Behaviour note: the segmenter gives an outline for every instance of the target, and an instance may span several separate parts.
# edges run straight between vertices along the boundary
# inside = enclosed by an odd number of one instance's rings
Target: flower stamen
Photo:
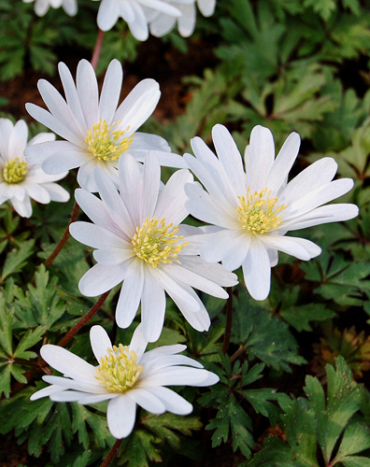
[[[131,242],[134,247],[134,251],[137,256],[145,261],[155,267],[160,263],[172,263],[174,258],[180,265],[180,261],[176,259],[183,247],[189,244],[189,242],[185,242],[181,244],[174,245],[185,236],[177,236],[178,226],[172,227],[172,223],[165,225],[165,217],[159,220],[154,216],[150,221],[148,217],[141,227],[136,228],[136,233]]]
[[[133,141],[133,134],[122,138],[125,133],[129,130],[129,126],[124,130],[113,130],[113,128],[121,123],[121,121],[116,122],[109,126],[106,120],[99,119],[99,123],[94,124],[93,127],[88,130],[88,136],[84,139],[88,145],[88,148],[91,153],[101,161],[115,161],[121,156],[123,152],[127,151]]]
[[[286,205],[277,206],[278,198],[270,198],[272,192],[266,188],[258,192],[250,193],[250,188],[248,187],[246,196],[238,197],[240,201],[240,205],[236,211],[240,214],[238,218],[241,223],[244,230],[248,230],[254,234],[263,234],[279,227],[283,222],[279,213],[287,207]]]
[[[18,184],[24,180],[28,171],[28,166],[26,161],[20,161],[18,157],[13,159],[6,162],[3,171],[3,178],[6,183],[11,184]]]
[[[137,354],[133,351],[129,351],[128,347],[119,343],[119,347],[113,346],[113,350],[108,348],[107,353],[108,354],[100,358],[100,366],[96,368],[97,376],[94,377],[111,392],[116,393],[124,393],[133,387],[138,379],[144,367],[137,364]]]

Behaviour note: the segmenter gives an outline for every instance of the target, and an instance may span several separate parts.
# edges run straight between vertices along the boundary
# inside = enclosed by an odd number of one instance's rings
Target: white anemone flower
[[[69,193],[63,188],[54,182],[66,176],[67,172],[61,174],[57,176],[47,175],[39,165],[28,163],[24,156],[25,149],[39,143],[47,141],[54,141],[55,135],[51,133],[41,133],[34,137],[27,144],[28,134],[28,128],[25,122],[21,120],[14,125],[9,119],[1,118],[0,121],[0,205],[9,199],[18,214],[23,217],[30,217],[32,214],[31,198],[42,204],[47,204],[51,201],[65,202],[69,200]]]
[[[54,8],[58,8],[62,6],[64,10],[68,15],[72,16],[76,15],[77,11],[77,4],[76,0],[22,0],[26,3],[29,3],[35,1],[35,12],[39,17],[44,16],[47,12],[50,6]]]
[[[76,190],[76,201],[94,223],[76,222],[70,225],[71,235],[81,243],[97,249],[92,253],[97,263],[80,279],[79,288],[84,296],[97,296],[123,282],[116,310],[116,320],[119,327],[126,328],[132,323],[141,302],[141,314],[145,339],[152,343],[159,338],[163,326],[166,304],[165,291],[171,297],[192,327],[199,331],[209,330],[210,322],[209,316],[202,302],[192,287],[219,298],[227,298],[228,294],[221,286],[231,287],[237,283],[236,276],[217,263],[213,264],[207,263],[199,257],[199,246],[192,244],[191,236],[201,231],[197,228],[180,224],[188,214],[185,204],[187,200],[183,185],[192,181],[193,177],[188,170],[184,169],[174,173],[161,191],[159,162],[153,152],[147,156],[143,169],[130,155],[119,160],[120,192],[103,171],[96,171],[96,180],[101,200],[90,193],[80,189]]]
[[[181,12],[177,6],[178,3],[182,3],[189,0],[174,0],[172,5],[166,1],[160,0],[102,0],[98,13],[97,22],[100,29],[104,31],[110,30],[121,16],[127,23],[133,36],[140,41],[144,41],[148,39],[149,33],[147,21],[145,14],[145,9],[149,8],[154,11],[162,13],[171,17],[177,17],[181,16]]]
[[[145,353],[147,342],[143,335],[141,325],[136,328],[130,346],[113,346],[105,330],[100,326],[93,326],[90,331],[90,339],[93,352],[100,365],[94,366],[62,347],[48,344],[41,347],[41,356],[51,366],[64,375],[63,377],[49,375],[43,376],[43,380],[52,385],[38,391],[31,396],[31,400],[47,397],[56,402],[77,402],[83,405],[93,404],[104,401],[109,401],[107,411],[107,423],[112,436],[118,439],[125,438],[132,432],[136,417],[136,404],[152,414],[161,414],[167,411],[180,415],[186,415],[192,412],[193,406],[177,393],[164,386],[191,386],[202,387],[216,384],[219,380],[217,375],[204,369],[200,363],[188,357],[176,354],[186,349],[185,345],[173,345],[158,347]]]
[[[88,61],[80,60],[77,70],[76,86],[68,67],[63,63],[59,63],[59,71],[64,90],[66,101],[48,81],[39,79],[38,88],[50,112],[33,104],[25,104],[30,115],[66,140],[45,143],[27,148],[26,157],[30,162],[42,164],[42,168],[46,173],[54,175],[79,167],[77,180],[81,187],[92,192],[97,191],[94,176],[94,170],[97,166],[110,176],[116,182],[118,181],[117,168],[119,158],[123,155],[130,154],[142,162],[150,149],[155,150],[162,164],[185,168],[183,158],[172,153],[166,141],[159,136],[137,132],[138,128],[149,118],[155,108],[160,97],[159,85],[154,79],[145,79],[138,83],[117,109],[120,96],[123,74],[121,64],[116,60],[112,61],[107,70],[100,97],[94,69]]]
[[[274,140],[270,130],[261,126],[254,127],[244,156],[245,172],[241,156],[231,135],[225,127],[218,124],[212,129],[213,140],[218,158],[198,136],[190,142],[196,158],[188,154],[184,156],[190,168],[207,190],[203,189],[199,183],[189,184],[184,188],[190,199],[186,205],[192,215],[205,222],[213,224],[212,232],[203,237],[204,242],[201,247],[201,257],[210,262],[221,261],[227,269],[232,271],[242,266],[245,283],[252,297],[258,300],[266,299],[269,293],[271,268],[278,263],[278,250],[302,260],[308,260],[320,254],[321,250],[315,243],[303,238],[284,236],[287,232],[325,223],[348,220],[358,215],[358,207],[352,204],[335,204],[327,206],[321,206],[348,192],[354,186],[351,179],[333,180],[337,170],[337,165],[333,158],[324,158],[312,164],[287,184],[288,174],[298,154],[300,143],[300,136],[296,132],[289,135],[275,160]]]
[[[189,37],[194,32],[196,21],[196,5],[195,7],[196,0],[184,0],[181,4],[173,0],[166,0],[170,6],[176,2],[176,6],[181,12],[181,16],[179,17],[170,16],[164,12],[160,12],[152,10],[147,10],[146,14],[150,29],[151,34],[157,37],[161,37],[170,32],[174,28],[177,22],[179,34],[183,37]],[[198,0],[198,6],[201,12],[205,16],[211,16],[214,12],[216,0]]]

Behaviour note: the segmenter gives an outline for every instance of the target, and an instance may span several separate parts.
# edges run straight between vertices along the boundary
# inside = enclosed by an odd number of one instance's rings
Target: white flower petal
[[[152,266],[145,267],[145,278],[141,302],[141,310],[143,330],[143,335],[148,342],[154,342],[159,339],[163,326],[166,304],[165,293],[163,288],[155,279],[156,275],[154,270],[152,273]]]
[[[273,137],[271,131],[267,128],[257,125],[252,130],[250,138],[250,144],[245,159],[245,164],[247,176],[247,185],[250,186],[252,192],[261,190],[266,188],[266,178],[274,162],[275,154],[275,149]]]
[[[86,273],[81,279],[78,286],[81,293],[86,296],[91,297],[101,295],[114,287],[124,280],[129,265],[129,261],[118,265],[108,266],[98,263]]]
[[[90,161],[89,156],[84,153],[77,148],[69,150],[56,153],[47,158],[42,164],[42,168],[47,174],[54,175],[60,174],[71,169],[79,167],[84,164]]]
[[[140,81],[120,105],[117,110],[114,117],[114,121],[122,121],[120,125],[123,128],[129,127],[129,132],[133,133],[147,120],[154,110],[159,100],[160,96],[159,85],[154,79],[145,79]]]
[[[106,72],[100,98],[99,107],[99,115],[102,120],[106,119],[107,123],[111,123],[119,101],[122,83],[123,75],[122,66],[118,60],[114,59],[110,63]]]
[[[213,127],[212,132],[213,141],[220,161],[224,170],[227,175],[227,179],[236,196],[244,196],[246,190],[243,167],[241,155],[230,133],[223,125],[218,124]]]
[[[64,388],[83,392],[87,393],[98,394],[105,394],[109,392],[106,387],[99,385],[98,381],[94,384],[92,384],[63,377],[56,376],[50,375],[46,375],[42,377],[45,382],[59,386]]]
[[[135,330],[129,347],[130,352],[133,351],[136,353],[137,357],[137,363],[139,364],[144,353],[146,349],[148,343],[144,338],[142,326],[142,324],[139,324]]]
[[[144,283],[144,268],[141,260],[134,259],[131,263],[127,270],[118,301],[116,311],[116,321],[118,326],[122,328],[127,328],[132,323],[140,304]]]
[[[99,122],[98,104],[99,98],[98,87],[95,72],[90,62],[84,59],[79,62],[77,67],[76,86],[81,106],[85,119],[88,128],[92,128],[93,124]]]
[[[311,242],[307,240],[297,238],[293,237],[281,236],[267,235],[263,235],[259,237],[266,246],[271,247],[283,252],[291,255],[299,259],[307,261],[313,257],[318,255],[321,253],[321,249]],[[312,250],[315,254],[311,256],[311,255],[307,249],[310,245]],[[312,245],[315,245],[316,249],[312,249]]]
[[[103,31],[107,31],[111,29],[115,24],[118,20],[119,14],[118,2],[115,0],[102,0],[99,9],[97,19],[97,23],[99,28]]]
[[[120,395],[109,402],[107,412],[107,417],[108,427],[111,433],[115,438],[119,439],[127,437],[133,429],[135,423],[136,415],[136,403],[126,395]]]
[[[163,402],[150,392],[143,388],[136,388],[136,387],[131,390],[127,392],[127,397],[134,401],[137,404],[149,412],[155,414],[161,414],[165,412],[166,408]]]
[[[54,386],[49,386],[42,389],[38,391],[31,395],[30,400],[32,401],[37,400],[44,397],[48,397],[52,395],[57,393],[62,392],[66,389],[59,386],[52,385]]]
[[[164,385],[179,386],[185,385],[188,386],[206,386],[209,384],[204,384],[209,378],[209,371],[202,369],[198,369],[183,367],[167,367],[145,377],[141,381],[141,387],[166,386]],[[214,375],[217,380],[212,384],[215,384],[218,380],[218,376]]]
[[[10,159],[18,157],[21,160],[25,159],[23,153],[27,144],[28,130],[27,124],[24,121],[20,120],[14,125],[13,131],[8,135],[9,141],[9,150],[8,155]]]
[[[108,352],[108,349],[112,349],[112,345],[107,332],[100,326],[96,325],[91,327],[90,332],[90,340],[92,349],[95,357],[99,363],[101,358],[106,356]]]
[[[265,248],[258,239],[253,238],[247,256],[242,265],[245,283],[248,290],[254,300],[263,300],[267,298],[270,290],[270,283],[271,269],[269,256]]]
[[[42,347],[40,352],[43,359],[51,366],[64,375],[79,381],[95,385],[97,384],[95,367],[89,364],[76,355],[61,347],[47,344]]]
[[[127,250],[130,246],[126,241],[108,230],[97,225],[82,221],[78,221],[71,224],[69,228],[71,235],[79,242],[91,247],[95,248],[108,249],[112,248],[116,250],[122,249],[122,261],[126,261]]]
[[[156,387],[150,388],[149,386],[146,390],[156,396],[165,406],[167,411],[175,414],[182,415],[187,415],[191,413],[193,409],[192,405],[182,397],[172,390],[164,387]]]
[[[147,219],[145,218],[152,219],[154,215],[154,211],[157,203],[160,187],[160,166],[157,158],[153,152],[149,152],[144,167],[143,180],[142,187],[143,210],[141,222],[143,222]]]

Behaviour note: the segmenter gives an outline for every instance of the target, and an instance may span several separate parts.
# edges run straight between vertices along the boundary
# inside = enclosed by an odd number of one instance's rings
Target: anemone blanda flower
[[[194,179],[187,169],[175,172],[161,191],[159,162],[153,152],[147,156],[143,169],[129,154],[119,160],[119,174],[120,178],[119,193],[111,180],[102,171],[96,170],[96,180],[101,200],[85,190],[76,190],[76,201],[94,223],[76,222],[70,225],[71,236],[82,243],[97,249],[92,253],[97,263],[80,280],[79,289],[85,296],[97,296],[109,290],[123,281],[116,311],[117,325],[125,329],[131,324],[141,303],[141,316],[145,339],[152,343],[159,338],[163,325],[166,304],[165,291],[171,297],[190,324],[198,331],[208,330],[210,321],[207,311],[192,287],[221,298],[227,298],[229,294],[220,286],[231,286],[237,283],[236,276],[217,263],[213,264],[207,263],[200,258],[198,245],[192,244],[191,236],[199,233],[199,229],[191,226],[180,224],[188,214],[185,204],[187,199],[183,186]]]
[[[0,121],[0,205],[9,199],[18,214],[23,217],[31,217],[32,211],[31,198],[42,204],[47,204],[51,201],[65,202],[69,200],[69,194],[65,189],[53,182],[65,177],[66,172],[56,176],[46,175],[39,165],[27,163],[24,156],[25,148],[46,141],[53,141],[56,135],[49,133],[41,133],[30,140],[27,145],[28,133],[28,129],[26,123],[21,120],[14,125],[9,119],[1,118]]]
[[[196,0],[187,0],[186,2],[180,3],[176,2],[176,0],[164,0],[169,4],[176,4],[176,8],[180,9],[181,16],[177,17],[171,16],[165,12],[161,12],[150,9],[146,9],[146,16],[148,21],[151,34],[157,37],[161,37],[171,31],[177,22],[179,32],[181,36],[188,37],[193,33],[196,22],[196,5],[195,7]],[[211,16],[214,12],[216,0],[197,0],[198,6],[201,12],[205,16]]]
[[[115,24],[120,16],[127,22],[131,32],[137,40],[144,41],[148,38],[149,34],[147,20],[145,14],[145,8],[149,8],[154,11],[163,13],[172,17],[177,17],[181,16],[181,11],[177,8],[177,4],[185,2],[190,0],[174,0],[173,2],[176,6],[171,5],[165,1],[161,0],[102,0],[98,13],[97,22],[100,29],[104,31],[110,30]]]
[[[196,158],[188,154],[184,156],[190,168],[207,190],[203,189],[199,183],[189,184],[184,188],[190,199],[186,206],[192,215],[201,220],[214,225],[211,233],[203,237],[204,241],[200,249],[202,258],[209,262],[221,261],[227,269],[232,271],[242,266],[245,283],[252,297],[258,300],[264,300],[269,295],[271,267],[278,263],[278,250],[290,254],[302,260],[308,260],[320,254],[321,250],[315,243],[303,238],[284,236],[288,231],[301,229],[324,223],[348,220],[358,215],[358,207],[352,204],[337,204],[321,206],[349,191],[354,183],[351,179],[332,180],[336,173],[337,165],[333,158],[324,158],[310,165],[287,184],[289,172],[298,154],[301,139],[297,133],[291,133],[275,159],[274,142],[271,130],[257,125],[252,131],[249,145],[246,149],[244,157],[246,167],[244,172],[241,156],[231,135],[223,125],[217,125],[212,129],[213,140],[218,158],[198,136],[190,142]]]
[[[117,109],[120,96],[123,74],[121,65],[117,60],[113,60],[108,67],[100,97],[95,73],[90,63],[85,60],[80,60],[77,70],[76,86],[68,67],[63,63],[59,63],[59,72],[63,85],[66,101],[50,83],[45,80],[39,80],[38,85],[39,91],[50,112],[33,104],[25,104],[31,116],[68,141],[49,142],[26,149],[26,158],[33,163],[40,163],[46,173],[54,175],[79,167],[77,179],[81,187],[92,192],[97,191],[94,176],[94,168],[99,167],[117,182],[118,178],[117,172],[118,160],[122,155],[130,154],[140,161],[144,160],[149,149],[156,150],[161,163],[178,167],[185,167],[183,158],[172,153],[166,141],[159,136],[137,132],[138,128],[146,121],[156,107],[160,94],[158,83],[152,79],[145,79],[138,83]]]
[[[76,15],[77,11],[77,4],[76,0],[22,0],[26,3],[29,3],[35,1],[35,13],[39,16],[44,16],[47,12],[50,6],[54,8],[58,8],[63,5],[63,8],[68,15],[72,16]]]
[[[48,344],[41,347],[41,356],[51,366],[64,375],[63,377],[49,375],[43,376],[43,380],[52,385],[38,391],[31,396],[31,400],[49,396],[51,400],[58,402],[76,402],[86,405],[108,400],[107,417],[108,428],[113,436],[119,439],[127,437],[133,429],[135,422],[137,405],[154,414],[161,414],[167,411],[180,415],[186,415],[192,412],[192,405],[177,393],[165,386],[187,385],[201,387],[216,384],[219,380],[218,376],[204,369],[200,363],[183,355],[175,355],[187,348],[183,345],[174,345],[164,346],[145,352],[147,344],[139,324],[129,346],[113,346],[105,330],[100,326],[93,326],[90,331],[90,339],[93,352],[99,364],[95,367],[62,347]]]

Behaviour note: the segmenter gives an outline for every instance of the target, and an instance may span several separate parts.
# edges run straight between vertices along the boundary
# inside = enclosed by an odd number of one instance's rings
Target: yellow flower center
[[[110,126],[105,119],[103,120],[99,119],[99,123],[93,125],[93,127],[88,130],[88,135],[85,139],[89,149],[95,157],[96,157],[101,161],[115,161],[128,149],[133,140],[132,134],[123,138],[123,135],[129,130],[129,126],[124,130],[114,130],[115,126],[119,125],[121,121],[116,122]]]
[[[286,205],[277,206],[278,198],[270,198],[271,192],[266,188],[258,192],[250,193],[250,189],[249,186],[245,197],[238,197],[240,201],[240,205],[237,210],[239,214],[238,218],[242,225],[242,228],[251,232],[254,234],[262,234],[270,231],[276,228],[283,223],[280,212],[286,208]]]
[[[108,348],[108,354],[100,359],[100,366],[96,368],[97,376],[94,377],[111,392],[118,393],[124,393],[133,387],[138,379],[143,367],[137,364],[137,354],[133,351],[129,351],[128,347],[119,343],[119,347],[113,346],[113,350]]]
[[[134,251],[137,256],[145,261],[155,267],[160,263],[173,263],[172,259],[177,258],[178,254],[184,246],[188,245],[188,242],[176,245],[176,243],[185,237],[176,235],[178,228],[177,226],[172,227],[172,223],[165,225],[165,217],[158,220],[155,216],[150,220],[146,220],[141,227],[136,228],[136,233],[132,240],[132,244],[134,247]],[[180,265],[180,261],[176,260]]]
[[[23,181],[28,171],[27,161],[20,161],[18,157],[15,158],[6,162],[3,171],[3,178],[6,183],[11,184],[17,184]]]

